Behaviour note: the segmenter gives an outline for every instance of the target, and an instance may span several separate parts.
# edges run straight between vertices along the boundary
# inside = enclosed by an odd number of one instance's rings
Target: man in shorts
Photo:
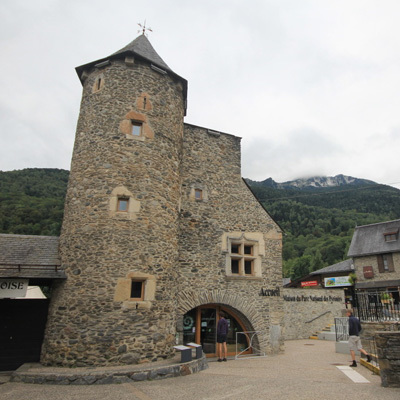
[[[355,352],[358,350],[367,357],[367,361],[371,363],[371,357],[362,347],[361,341],[359,335],[361,329],[361,325],[359,319],[353,316],[352,310],[347,310],[347,315],[349,318],[349,339],[348,341],[350,352],[352,359],[352,363],[349,367],[357,367]]]
[[[227,361],[227,342],[226,344],[228,331],[229,328],[227,320],[224,318],[224,314],[220,312],[219,316],[219,320],[217,326],[217,350],[218,362]]]

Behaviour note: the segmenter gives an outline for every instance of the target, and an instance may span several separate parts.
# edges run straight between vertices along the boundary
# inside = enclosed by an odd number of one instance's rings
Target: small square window
[[[145,282],[141,281],[132,280],[131,287],[131,298],[134,299],[143,300],[144,296],[144,283]]]
[[[203,191],[200,189],[195,189],[195,199],[198,200],[202,200],[203,198]]]
[[[129,198],[118,198],[117,207],[117,211],[127,212],[128,210]]]
[[[135,121],[131,121],[132,125],[132,135],[135,136],[141,136],[142,127],[142,123]]]
[[[384,234],[385,242],[397,241],[395,240],[397,240],[397,234],[399,233],[395,232],[389,232],[391,233],[386,233]]]

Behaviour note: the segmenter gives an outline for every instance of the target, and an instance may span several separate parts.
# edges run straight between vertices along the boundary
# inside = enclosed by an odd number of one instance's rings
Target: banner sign
[[[314,281],[309,281],[301,282],[301,287],[316,286],[318,285],[318,283],[315,279]]]
[[[333,287],[350,286],[352,285],[349,280],[349,276],[342,276],[338,277],[324,278],[325,283],[325,287]]]
[[[0,298],[6,298],[25,297],[26,295],[29,279],[0,279]]]

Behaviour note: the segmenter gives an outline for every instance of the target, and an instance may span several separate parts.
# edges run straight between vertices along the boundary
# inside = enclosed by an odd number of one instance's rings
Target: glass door
[[[220,310],[225,313],[229,328],[227,339],[227,344],[228,356],[236,355],[236,341],[238,341],[237,348],[238,352],[250,353],[252,349],[246,350],[249,347],[247,335],[236,335],[236,333],[245,331],[244,324],[235,316],[229,311],[223,307],[216,305],[208,305],[193,309],[184,315],[183,322],[183,340],[184,344],[194,342],[202,345],[204,353],[209,357],[216,357],[216,328]]]
[[[214,308],[201,308],[201,317],[200,342],[203,348],[204,353],[209,354],[207,353],[216,354],[216,318],[217,310]]]
[[[196,325],[197,313],[197,309],[192,309],[192,310],[185,314],[183,320],[183,340],[184,344],[191,343],[193,342],[198,343],[196,339]]]

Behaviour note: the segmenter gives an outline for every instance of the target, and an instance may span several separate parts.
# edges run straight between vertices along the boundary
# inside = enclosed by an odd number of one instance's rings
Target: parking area
[[[5,400],[19,400],[23,399],[36,400],[80,399],[91,400],[182,400],[193,399],[197,400],[248,399],[254,400],[281,399],[311,400],[316,399],[331,400],[343,397],[350,398],[361,398],[365,400],[396,400],[400,398],[400,388],[382,388],[380,377],[361,365],[349,371],[348,366],[350,362],[350,355],[335,353],[335,343],[329,341],[298,340],[286,342],[284,354],[271,357],[236,360],[229,360],[225,364],[209,360],[209,369],[190,376],[151,381],[105,385],[75,386],[38,385],[16,383],[7,383],[0,386],[0,399]]]

